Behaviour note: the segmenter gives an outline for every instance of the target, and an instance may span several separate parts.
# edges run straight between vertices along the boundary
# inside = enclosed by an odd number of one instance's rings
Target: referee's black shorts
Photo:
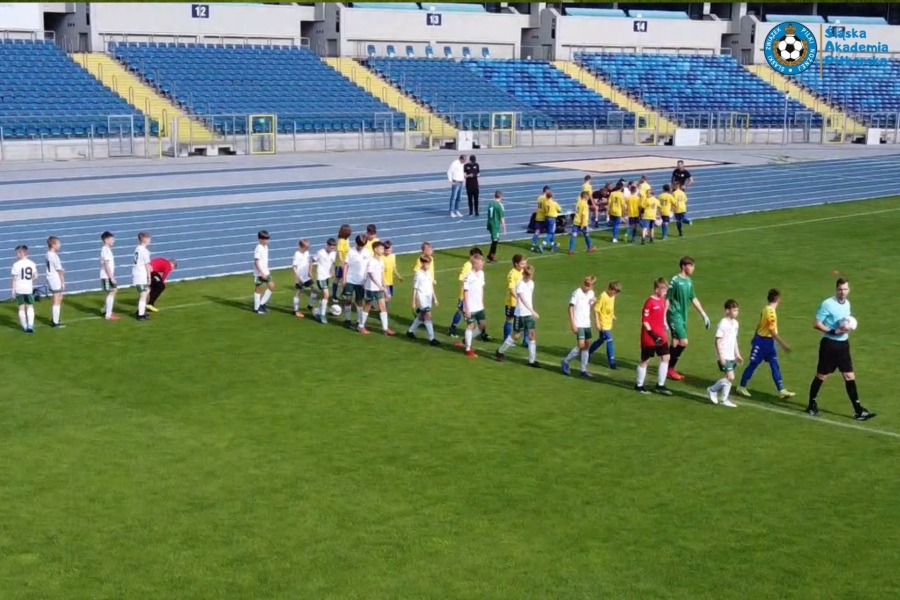
[[[853,367],[849,341],[838,341],[823,337],[820,343],[817,369],[817,373],[821,375],[827,375],[833,373],[836,369],[842,373],[853,372]]]

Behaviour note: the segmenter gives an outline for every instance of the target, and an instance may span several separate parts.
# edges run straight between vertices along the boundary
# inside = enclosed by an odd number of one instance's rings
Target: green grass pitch
[[[5,348],[0,376],[0,595],[4,600],[353,599],[816,599],[894,598],[900,582],[894,563],[900,548],[896,463],[900,426],[894,395],[899,352],[896,267],[900,210],[893,199],[705,220],[687,229],[686,236],[647,247],[612,246],[598,233],[599,252],[535,257],[540,371],[523,366],[524,349],[512,349],[503,365],[490,358],[500,341],[478,345],[484,356],[469,360],[448,342],[438,349],[405,339],[412,257],[399,258],[407,282],[398,284],[392,319],[398,338],[380,337],[376,314],[368,337],[273,310],[266,317],[249,313],[250,275],[172,284],[151,323],[96,320],[99,295],[70,296],[62,312],[70,327],[56,332],[40,322],[35,336],[18,333],[14,305],[0,306],[0,338]],[[685,253],[696,258],[695,289],[715,323],[729,296],[742,303],[741,346],[745,354],[768,287],[781,288],[780,331],[796,351],[781,356],[787,387],[799,394],[792,402],[778,402],[765,364],[750,383],[755,398],[730,411],[702,401],[703,388],[716,376],[712,335],[693,314],[689,326],[691,344],[679,367],[690,379],[671,384],[675,397],[639,396],[632,391],[640,309],[655,277],[673,275]],[[834,290],[835,270],[848,275],[859,328],[852,339],[862,401],[879,418],[857,425],[839,378],[828,380],[819,399],[824,414],[818,422],[802,415],[819,339],[811,327],[815,307]],[[612,374],[595,356],[593,381],[562,377],[557,364],[574,342],[566,327],[567,299],[585,274],[622,281],[615,335],[622,369]],[[467,249],[437,252],[439,332],[444,332],[455,307],[458,271]],[[487,267],[489,332],[499,339],[507,260],[525,244],[504,244],[500,264]],[[289,310],[291,278],[279,271],[272,306]],[[135,292],[120,291],[119,312],[133,311]],[[50,306],[43,301],[37,312],[46,319]]]

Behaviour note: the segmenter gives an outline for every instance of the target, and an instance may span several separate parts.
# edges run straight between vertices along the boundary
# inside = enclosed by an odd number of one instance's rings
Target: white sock
[[[327,313],[327,298],[323,298],[320,302],[319,308],[319,312],[320,316],[325,316]]]
[[[105,303],[105,314],[106,318],[110,318],[114,314],[113,311],[114,306],[115,294],[111,293],[107,295]]]
[[[637,374],[636,385],[643,388],[647,373],[647,367],[640,365],[637,368]]]
[[[589,357],[589,351],[586,349],[581,351],[581,371],[585,373],[588,369]]]
[[[536,362],[536,341],[530,340],[528,343],[528,359],[530,363]]]
[[[271,297],[272,293],[270,289],[266,289],[262,296],[261,301],[260,299],[261,305],[267,305],[268,302]]]
[[[668,366],[668,362],[660,362],[658,370],[658,374],[657,385],[660,387],[664,387],[666,382],[667,376]]]
[[[422,322],[418,316],[417,316],[409,327],[408,332],[413,333],[415,332],[422,323]]]
[[[383,331],[388,331],[389,329],[389,320],[388,313],[386,312],[380,312],[380,318]]]
[[[727,380],[723,378],[715,382],[710,388],[712,391],[717,392],[723,389],[724,388],[724,384]]]
[[[345,306],[344,309],[344,320],[349,322],[351,320],[352,306]]]
[[[569,353],[565,359],[565,362],[569,363],[573,360],[579,355],[580,351],[579,347],[574,347]]]
[[[138,303],[138,315],[140,316],[144,316],[146,312],[146,307],[147,303],[143,296],[141,296]]]
[[[722,401],[728,400],[732,386],[732,382],[727,380],[723,380],[722,385]]]
[[[515,341],[513,340],[512,336],[508,336],[504,341],[498,351],[498,352],[502,354],[506,352],[509,348],[515,345]]]
[[[293,299],[293,304],[294,312],[298,312],[299,310],[300,304],[300,300],[299,296],[295,296]]]
[[[261,303],[261,295],[258,293],[254,293],[254,310],[259,310]]]
[[[61,305],[55,304],[52,307],[52,322],[55,324],[59,324],[60,321]]]
[[[435,339],[434,338],[434,330],[432,321],[429,320],[425,321],[425,327],[430,341]]]
[[[473,337],[474,333],[473,329],[466,328],[464,335],[465,344],[466,350],[471,350]]]
[[[20,324],[23,330],[27,328],[27,321],[25,307],[24,305],[20,306],[18,311],[19,319]]]
[[[365,328],[369,313],[368,311],[362,310],[363,311],[358,311],[361,316],[360,315],[359,323],[360,327]]]
[[[33,305],[26,305],[26,316],[27,324],[29,328],[33,328],[35,319],[35,314]]]

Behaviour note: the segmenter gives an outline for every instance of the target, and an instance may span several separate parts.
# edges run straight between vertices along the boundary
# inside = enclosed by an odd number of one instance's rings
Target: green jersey
[[[688,277],[678,274],[673,277],[670,282],[670,286],[667,293],[667,299],[669,302],[669,309],[667,315],[669,321],[677,319],[686,324],[688,315],[688,311],[695,297],[692,280]]]
[[[494,199],[489,205],[487,213],[487,226],[489,230],[498,231],[501,229],[501,223],[505,215],[505,210],[501,202]]]

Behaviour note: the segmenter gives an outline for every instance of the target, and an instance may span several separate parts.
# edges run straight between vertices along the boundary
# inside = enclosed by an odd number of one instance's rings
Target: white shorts
[[[57,292],[61,291],[62,287],[62,283],[59,276],[54,274],[47,274],[46,278],[48,287],[51,292]]]
[[[433,306],[433,296],[425,296],[420,294],[416,294],[416,302],[417,306],[421,309],[431,309]]]

